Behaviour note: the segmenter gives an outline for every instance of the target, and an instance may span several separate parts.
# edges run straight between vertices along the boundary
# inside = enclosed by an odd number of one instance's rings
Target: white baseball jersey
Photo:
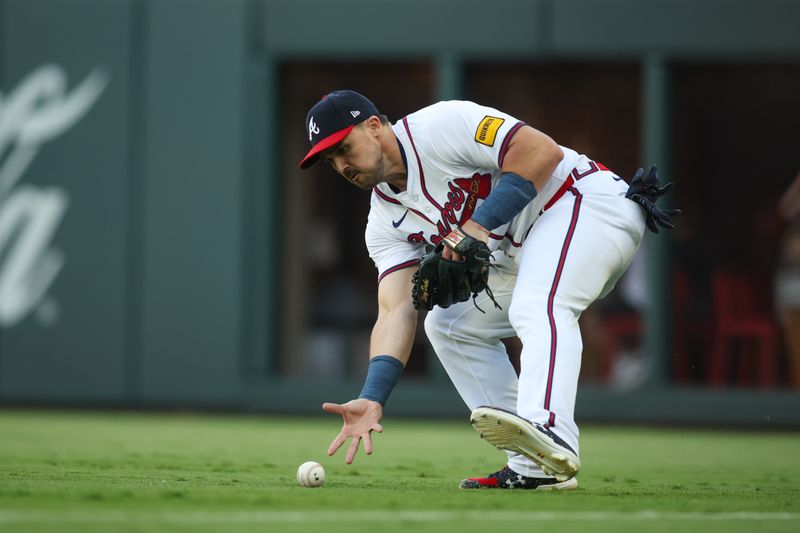
[[[407,190],[399,193],[386,183],[379,184],[373,191],[365,237],[369,253],[376,265],[380,279],[390,273],[418,262],[427,243],[435,245],[453,229],[465,223],[498,182],[504,158],[511,140],[524,123],[503,112],[467,101],[448,101],[437,103],[409,115],[392,126],[405,160],[408,175]],[[491,230],[489,246],[492,250],[500,249],[510,257],[515,257],[536,219],[576,168],[593,164],[587,157],[562,146],[564,156],[545,186],[531,203],[507,224]]]
[[[469,409],[487,405],[515,412],[527,419],[548,427],[578,454],[579,431],[573,416],[583,346],[577,319],[592,302],[608,293],[632,260],[644,232],[644,216],[639,206],[625,197],[628,185],[611,171],[568,148],[562,147],[564,157],[535,199],[506,225],[491,229],[490,247],[495,251],[496,267],[490,270],[489,284],[499,307],[489,304],[486,292],[477,296],[476,305],[469,301],[431,310],[425,318],[425,331],[450,378]],[[437,244],[446,234],[469,219],[497,182],[510,141],[524,124],[503,112],[469,102],[452,101],[438,103],[412,114],[392,126],[405,160],[408,174],[407,190],[399,193],[386,183],[374,187],[365,238],[380,277],[419,262],[426,244]],[[546,477],[535,458],[509,451],[508,465],[520,475]],[[500,339],[517,336],[522,340],[521,371],[517,377]]]

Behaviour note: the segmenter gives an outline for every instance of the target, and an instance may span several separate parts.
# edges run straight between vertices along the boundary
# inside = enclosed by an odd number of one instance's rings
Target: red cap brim
[[[314,164],[318,160],[320,152],[329,148],[342,141],[351,131],[356,125],[350,125],[343,129],[336,132],[321,140],[315,145],[311,149],[299,164],[300,169],[305,169]]]

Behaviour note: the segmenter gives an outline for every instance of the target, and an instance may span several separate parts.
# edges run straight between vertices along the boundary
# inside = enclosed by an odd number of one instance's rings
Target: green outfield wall
[[[129,407],[181,407],[316,413],[320,402],[345,400],[359,389],[358,367],[344,374],[307,373],[293,366],[314,290],[291,262],[306,234],[294,229],[308,224],[297,207],[313,192],[288,163],[299,159],[304,141],[292,99],[298,86],[315,95],[314,66],[325,66],[334,81],[337,64],[391,70],[391,65],[429,82],[423,90],[399,86],[395,98],[409,102],[466,97],[469,65],[562,64],[627,64],[638,73],[639,162],[660,161],[668,174],[675,160],[670,118],[672,64],[779,64],[788,70],[800,68],[800,2],[785,0],[498,0],[404,0],[0,0],[0,403]],[[589,385],[579,393],[578,418],[633,422],[738,423],[800,425],[800,392],[676,386],[670,376],[671,337],[670,239],[651,240],[652,255],[663,267],[650,269],[645,346],[656,370],[644,385],[623,392]],[[405,379],[389,408],[397,414],[464,415],[460,400],[428,352],[424,370]],[[800,146],[786,163],[800,168]]]

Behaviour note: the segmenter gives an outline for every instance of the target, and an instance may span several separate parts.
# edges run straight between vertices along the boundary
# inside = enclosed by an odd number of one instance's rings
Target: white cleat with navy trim
[[[538,464],[546,474],[555,477],[560,483],[576,476],[580,468],[580,460],[570,446],[549,429],[542,425],[533,423],[511,412],[494,407],[482,406],[472,411],[470,422],[481,437],[498,448],[522,454]]]

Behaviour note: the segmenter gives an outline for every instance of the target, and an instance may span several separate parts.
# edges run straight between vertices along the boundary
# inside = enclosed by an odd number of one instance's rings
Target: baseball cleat
[[[575,476],[580,468],[580,461],[572,448],[548,428],[539,424],[533,423],[513,413],[497,408],[482,406],[473,410],[470,422],[484,439],[498,448],[522,454],[538,464],[547,475],[552,476],[559,482],[564,482]]]
[[[507,466],[506,467],[483,478],[469,478],[461,481],[460,486],[461,489],[479,489],[483,488],[496,489],[516,489],[539,490],[572,490],[577,488],[578,482],[576,478],[571,478],[563,482],[559,482],[554,477],[542,478],[529,477],[518,474]]]

